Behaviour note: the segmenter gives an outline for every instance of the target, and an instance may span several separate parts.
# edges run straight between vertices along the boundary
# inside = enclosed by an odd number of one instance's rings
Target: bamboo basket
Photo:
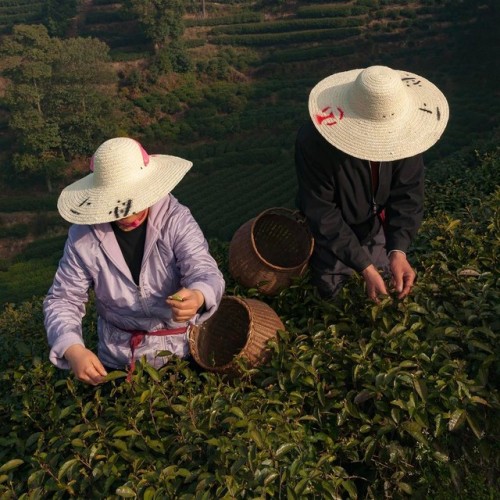
[[[291,284],[292,278],[301,276],[305,272],[314,247],[314,240],[304,218],[298,212],[283,208],[270,208],[244,224],[234,234],[229,247],[229,270],[233,278],[240,284],[248,288],[258,288],[260,292],[266,295],[274,295]]]
[[[202,324],[193,327],[190,332],[189,339],[190,352],[195,361],[203,368],[209,371],[237,375],[238,371],[237,358],[243,358],[249,367],[256,367],[268,361],[271,354],[266,342],[277,336],[277,330],[284,329],[284,325],[274,310],[267,304],[259,300],[232,296],[223,296],[218,309],[209,319]]]

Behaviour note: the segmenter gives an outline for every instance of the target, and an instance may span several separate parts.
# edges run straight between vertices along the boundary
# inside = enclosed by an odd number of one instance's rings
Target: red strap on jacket
[[[131,349],[131,361],[130,366],[128,372],[127,381],[130,382],[131,380],[132,374],[135,369],[135,350],[143,340],[146,335],[151,336],[162,336],[177,335],[186,333],[188,327],[179,327],[181,328],[167,329],[163,329],[151,332],[139,330],[135,330],[129,331],[131,335],[129,344]]]
[[[373,196],[375,196],[378,187],[379,181],[379,174],[380,162],[374,162],[370,161],[370,167],[372,179]],[[384,208],[382,211],[377,214],[385,230],[385,221],[386,217],[385,210]]]

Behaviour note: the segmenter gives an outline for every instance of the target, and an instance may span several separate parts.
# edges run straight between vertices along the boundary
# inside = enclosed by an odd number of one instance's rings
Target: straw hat
[[[394,70],[384,66],[373,66],[365,69],[357,69],[334,74],[320,81],[312,90],[309,97],[309,110],[312,121],[322,136],[330,143],[340,150],[357,158],[375,161],[391,161],[413,156],[428,149],[438,141],[446,126],[449,116],[449,110],[447,100],[440,90],[429,81],[417,75],[404,71]]]
[[[130,138],[118,137],[104,142],[96,151],[91,160],[90,168],[92,173],[66,187],[59,196],[57,207],[62,217],[70,222],[78,224],[93,224],[111,222],[139,212],[153,205],[173,189],[180,181],[192,166],[192,162],[174,156],[162,155],[148,155],[142,146],[136,141]]]

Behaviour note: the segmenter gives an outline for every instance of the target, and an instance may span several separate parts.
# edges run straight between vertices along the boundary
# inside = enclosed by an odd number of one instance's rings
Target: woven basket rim
[[[197,349],[191,353],[194,357],[196,361],[201,367],[213,372],[222,373],[236,373],[235,363],[240,359],[247,359],[246,353],[255,343],[255,336],[248,335],[245,343],[237,354],[235,354],[231,360],[223,365],[207,365],[204,361],[200,359],[200,354]],[[262,305],[272,313],[276,315],[277,322],[281,325],[276,327],[276,331],[285,327],[281,320],[274,309],[264,302],[260,300],[242,296],[228,295],[224,295],[221,300],[229,300],[237,303],[243,305],[249,319],[248,326],[248,332],[253,332],[255,327],[255,320],[252,311],[252,303],[258,308]],[[202,328],[202,325],[198,326],[194,326],[189,335],[189,342],[190,346],[196,346],[198,337]],[[193,334],[194,330],[196,333],[196,340]]]
[[[253,249],[260,260],[274,270],[291,271],[297,270],[303,267],[305,263],[307,263],[311,256],[314,248],[314,240],[305,223],[304,226],[309,234],[310,238],[309,252],[307,257],[299,265],[292,267],[287,267],[279,266],[270,262],[262,256],[257,247],[254,236],[254,230],[257,223],[260,219],[271,212],[283,212],[288,215],[300,213],[298,210],[293,210],[283,207],[272,207],[263,211],[255,217],[252,221],[250,229],[250,237]]]
[[[203,368],[213,370],[219,372],[227,371],[229,369],[234,365],[234,360],[238,358],[242,357],[242,354],[250,341],[250,336],[247,336],[247,339],[244,345],[241,349],[239,353],[234,356],[231,361],[223,365],[214,366],[210,366],[203,362],[200,363],[200,360],[196,360]],[[245,309],[249,318],[248,331],[252,331],[254,320],[253,320],[250,308],[246,301],[239,297],[235,296],[224,295],[220,300],[232,300],[244,306]],[[203,325],[196,329],[196,332],[199,333]],[[191,341],[191,334],[190,336],[190,343]],[[194,338],[192,341],[194,342]]]

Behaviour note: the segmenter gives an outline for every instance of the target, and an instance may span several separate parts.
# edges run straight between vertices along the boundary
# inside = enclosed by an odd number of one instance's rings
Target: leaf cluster
[[[243,289],[228,277],[227,293],[254,297],[269,303],[280,316],[286,327],[269,346],[273,354],[269,363],[256,369],[241,363],[242,376],[233,379],[207,372],[196,372],[186,361],[175,359],[159,370],[141,361],[131,383],[124,382],[125,372],[112,372],[107,383],[95,389],[82,385],[47,362],[40,303],[8,307],[0,320],[0,334],[7,348],[2,351],[0,382],[0,490],[2,497],[161,498],[341,498],[420,497],[445,498],[450,489],[460,498],[486,498],[498,488],[499,456],[498,418],[500,406],[498,390],[500,313],[499,268],[500,191],[473,205],[457,223],[459,212],[433,218],[424,225],[416,266],[419,280],[412,296],[402,301],[389,297],[378,305],[366,300],[361,280],[354,277],[334,303],[321,300],[305,275],[275,297],[263,297],[255,289]],[[211,241],[211,249],[223,272],[227,274],[227,243]],[[91,305],[84,329],[88,338],[95,338],[95,318]]]

